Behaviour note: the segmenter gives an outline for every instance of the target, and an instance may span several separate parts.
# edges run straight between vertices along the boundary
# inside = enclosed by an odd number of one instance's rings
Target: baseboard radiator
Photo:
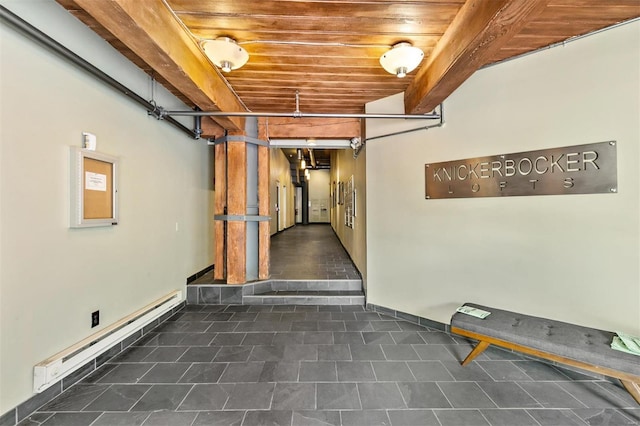
[[[110,349],[114,345],[120,342],[151,323],[183,302],[182,291],[176,290],[116,322],[68,348],[52,356],[41,362],[34,367],[34,393],[40,393],[83,366],[88,362]]]

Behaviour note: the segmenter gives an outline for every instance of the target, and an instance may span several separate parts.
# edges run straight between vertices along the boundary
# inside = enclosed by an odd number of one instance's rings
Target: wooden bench
[[[485,320],[457,312],[452,316],[450,332],[479,341],[462,363],[463,366],[468,364],[490,345],[494,345],[602,375],[619,379],[625,388],[640,405],[640,356],[634,355],[611,349],[610,344],[615,333],[497,309],[467,302],[465,305],[492,312]]]

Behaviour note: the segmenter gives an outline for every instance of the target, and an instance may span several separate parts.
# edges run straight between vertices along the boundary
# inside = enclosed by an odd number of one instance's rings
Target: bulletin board
[[[118,159],[112,156],[72,146],[71,155],[71,227],[84,227],[109,226],[118,224],[117,185],[117,175]]]

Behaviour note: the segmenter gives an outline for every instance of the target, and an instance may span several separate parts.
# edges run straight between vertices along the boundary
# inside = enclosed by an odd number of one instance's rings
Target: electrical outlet
[[[91,326],[92,328],[97,326],[99,325],[100,317],[99,310],[94,312],[91,315]]]

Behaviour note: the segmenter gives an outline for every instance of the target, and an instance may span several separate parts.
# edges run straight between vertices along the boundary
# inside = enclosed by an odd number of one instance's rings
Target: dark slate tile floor
[[[273,236],[271,240],[271,261],[270,270],[272,279],[302,280],[307,279],[321,280],[360,279],[360,275],[329,224],[314,224],[312,225],[297,225]]]
[[[274,280],[360,280],[361,276],[329,224],[314,224],[312,225],[297,225],[271,237],[270,246],[270,278]],[[200,284],[224,284],[224,282],[214,280],[214,271],[209,271],[191,283],[195,285]]]
[[[640,408],[619,385],[567,371],[498,350],[489,349],[468,367],[460,367],[459,360],[472,348],[466,340],[377,313],[364,311],[361,306],[280,306],[188,305],[185,309],[138,341],[134,345],[30,416],[20,425],[191,425],[387,425],[400,426],[423,425],[451,426],[584,425],[631,425],[640,423]]]

